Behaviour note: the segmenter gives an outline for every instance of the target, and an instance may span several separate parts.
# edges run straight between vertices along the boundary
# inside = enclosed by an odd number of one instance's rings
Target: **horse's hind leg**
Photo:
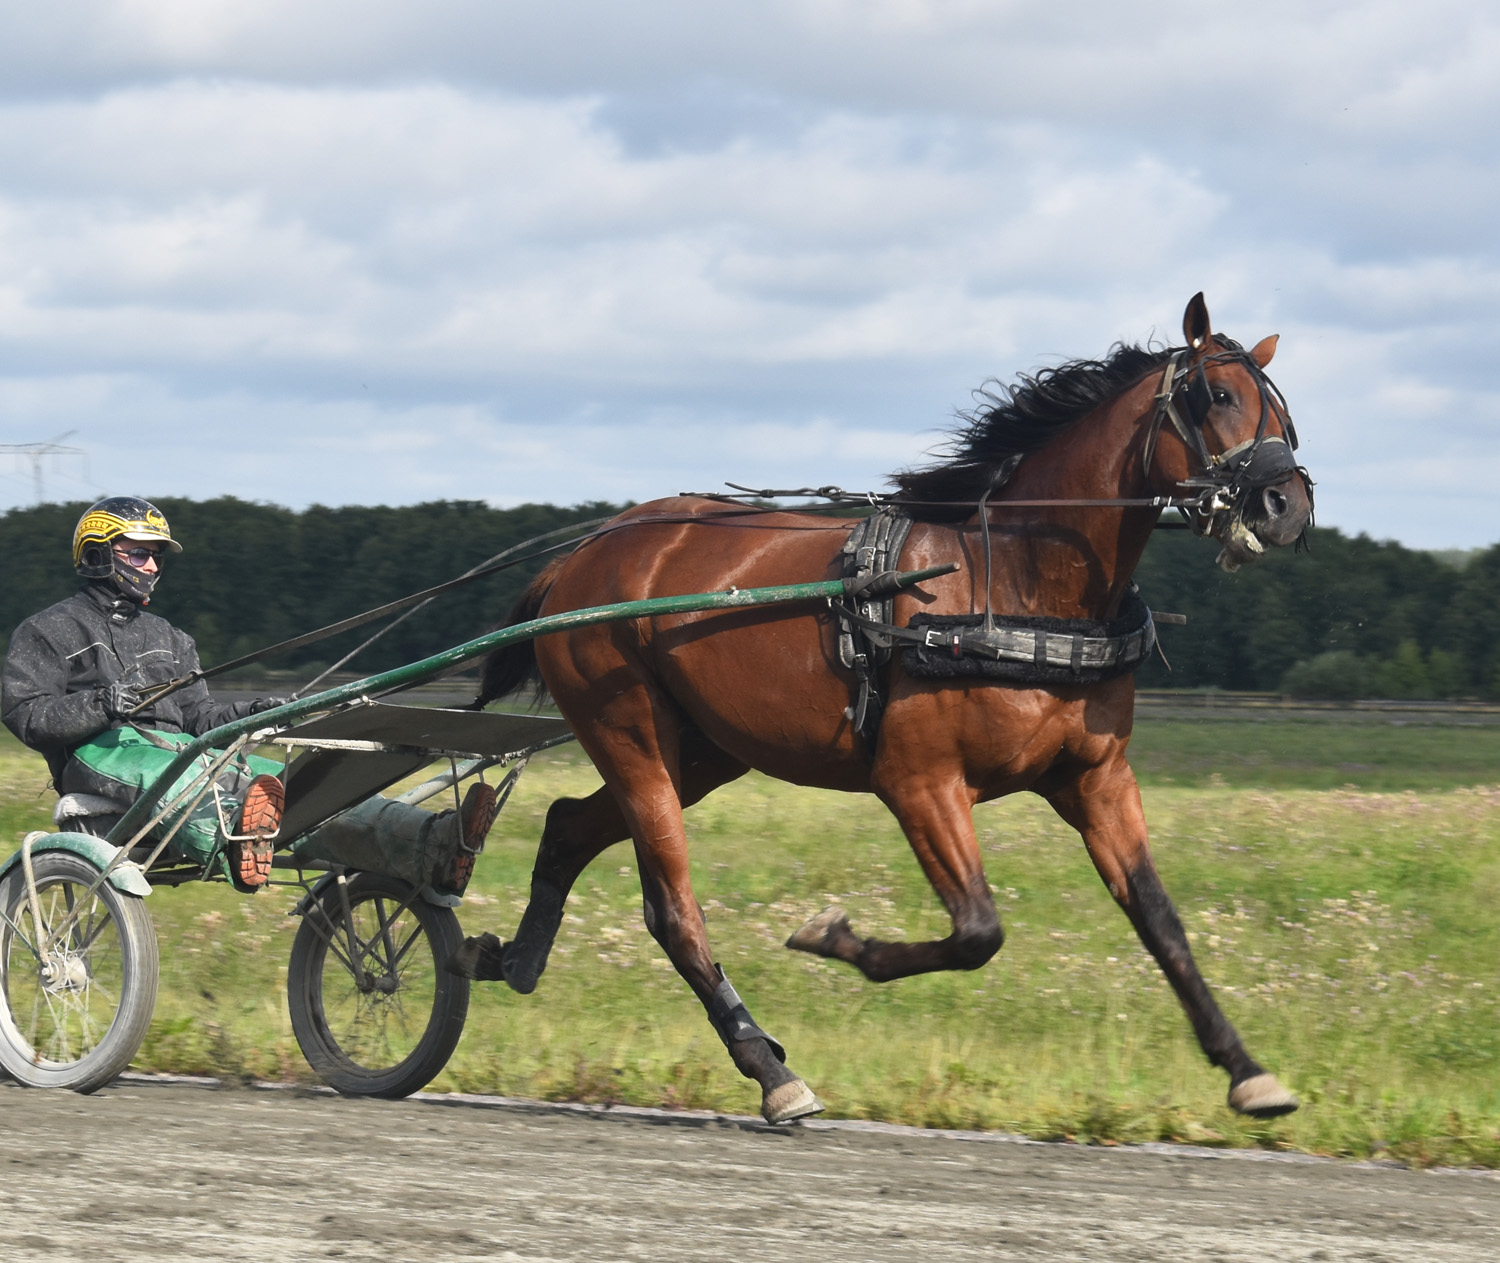
[[[1238,1112],[1266,1118],[1296,1110],[1297,1098],[1248,1055],[1236,1031],[1218,1007],[1194,961],[1181,921],[1157,874],[1149,850],[1145,820],[1134,775],[1122,757],[1092,769],[1048,797],[1055,810],[1081,834],[1098,872],[1172,985],[1210,1062],[1227,1070],[1231,1083],[1228,1104]]]
[[[532,875],[529,901],[514,939],[503,944],[492,932],[468,939],[449,963],[454,971],[479,980],[504,980],[522,995],[533,992],[544,970],[561,923],[568,892],[586,867],[606,849],[631,837],[614,793],[605,786],[584,799],[560,798],[549,807]],[[691,727],[680,735],[680,789],[683,806],[691,806],[718,787],[744,774],[748,769]]]
[[[740,1073],[758,1082],[762,1090],[762,1114],[771,1122],[789,1121],[824,1108],[804,1082],[784,1065],[784,1052],[754,1021],[712,958],[701,909],[692,891],[681,799],[672,773],[679,765],[679,720],[670,704],[643,686],[612,698],[606,714],[587,731],[587,750],[620,804],[621,815],[635,842],[643,894],[646,926],[699,999]]]
[[[842,909],[828,908],[788,938],[786,946],[852,964],[873,981],[885,981],[932,971],[977,969],[993,957],[1003,943],[1003,932],[982,866],[972,822],[972,802],[949,778],[931,779],[905,780],[898,789],[882,788],[881,797],[896,816],[924,872],[952,918],[952,932],[944,939],[917,943],[893,942],[857,936]]]
[[[789,1122],[825,1108],[803,1080],[785,1065],[785,1049],[756,1024],[726,976],[712,959],[701,910],[689,887],[686,847],[659,841],[646,845],[637,843],[647,927],[698,997],[740,1074],[759,1083],[762,1091],[761,1114],[771,1123]]]
[[[505,980],[512,989],[524,995],[533,992],[545,967],[562,920],[564,906],[571,887],[588,864],[610,846],[630,836],[611,792],[605,787],[583,799],[559,798],[549,806],[532,876],[529,899],[514,940],[504,942],[492,932],[468,937],[447,963],[450,971],[480,981]]]

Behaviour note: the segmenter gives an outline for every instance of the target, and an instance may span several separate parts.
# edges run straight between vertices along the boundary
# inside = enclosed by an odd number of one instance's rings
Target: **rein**
[[[1162,426],[1169,420],[1202,470],[1178,483],[1179,488],[1197,488],[1196,495],[1100,498],[1008,499],[990,504],[990,496],[1007,481],[1024,454],[1013,453],[1002,460],[975,509],[986,523],[989,509],[1100,507],[1176,509],[1211,520],[1216,513],[1243,506],[1249,492],[1266,489],[1299,474],[1311,491],[1311,480],[1291,456],[1300,444],[1283,395],[1250,354],[1229,339],[1214,334],[1213,339],[1222,349],[1189,362],[1191,347],[1172,352],[1165,364],[1149,421],[1142,463],[1143,473],[1149,476]],[[745,514],[777,512],[829,512],[857,502],[872,507],[952,507],[959,502],[912,500],[874,492],[850,492],[835,485],[791,489],[751,488],[730,482],[735,493],[680,493],[731,504]],[[1261,407],[1255,436],[1216,455],[1209,452],[1202,433],[1214,400],[1205,374],[1209,365],[1240,363],[1256,385]],[[739,503],[745,499],[772,499],[780,497],[815,497],[831,503],[790,509]],[[1286,437],[1269,435],[1269,422],[1274,414]]]
[[[198,670],[142,691],[141,700],[129,715],[143,711],[170,694],[196,683],[274,655],[308,645],[402,611],[414,612],[440,595],[495,573],[524,564],[583,541],[567,540],[517,556],[518,551],[585,527],[596,527],[610,519],[602,518],[574,524],[534,537],[503,551],[459,577],[306,633],[281,641],[210,668]],[[401,620],[395,621],[342,659],[335,667],[342,665]]]
[[[917,500],[875,492],[849,492],[836,486],[792,489],[748,489],[734,483],[725,484],[736,489],[737,494],[710,492],[679,492],[681,496],[712,500],[736,506],[734,512],[721,515],[728,516],[788,512],[807,513],[834,512],[854,503],[874,507],[954,507],[964,502]],[[1017,499],[999,501],[987,506],[994,509],[1045,507],[1139,507],[1186,510],[1201,507],[1205,496],[1201,493],[1191,497],[1164,496],[1109,498]],[[742,503],[745,499],[766,499],[803,496],[826,499],[830,504],[799,506],[792,508]],[[658,517],[632,519],[627,525],[638,522],[707,520],[705,515],[662,515]],[[1003,478],[987,490],[976,506],[976,512],[1004,482]],[[1015,466],[1005,470],[1007,478]]]
[[[1012,499],[991,503],[991,496],[1009,480],[1024,454],[1015,452],[1001,461],[975,508],[981,530],[986,576],[985,635],[993,638],[996,629],[990,602],[991,557],[990,510],[1045,508],[1123,508],[1178,509],[1197,534],[1207,534],[1221,515],[1229,514],[1228,530],[1242,533],[1253,552],[1261,546],[1242,521],[1250,494],[1301,475],[1311,499],[1311,480],[1292,456],[1299,443],[1283,396],[1251,356],[1236,344],[1215,334],[1221,350],[1185,364],[1191,349],[1173,351],[1165,366],[1150,416],[1142,469],[1149,474],[1161,429],[1168,420],[1201,465],[1201,472],[1178,483],[1179,488],[1197,488],[1196,494],[1140,497]],[[144,692],[132,715],[182,688],[282,652],[290,651],[403,611],[413,612],[442,594],[473,581],[566,548],[573,549],[620,529],[647,524],[711,524],[729,519],[788,512],[807,513],[837,512],[852,504],[895,510],[916,507],[954,507],[961,502],[912,500],[875,492],[849,492],[835,485],[790,489],[750,488],[731,482],[732,493],[678,493],[725,504],[724,511],[706,514],[670,513],[580,523],[524,541],[455,579],[220,664],[179,677]],[[1261,405],[1256,435],[1216,456],[1208,451],[1202,432],[1213,402],[1205,371],[1208,364],[1241,363],[1256,384]],[[791,509],[745,501],[812,496],[828,502]],[[588,526],[586,534],[513,558],[515,552]],[[1285,438],[1267,433],[1273,413],[1282,426]],[[340,666],[388,630],[389,626],[340,660]]]

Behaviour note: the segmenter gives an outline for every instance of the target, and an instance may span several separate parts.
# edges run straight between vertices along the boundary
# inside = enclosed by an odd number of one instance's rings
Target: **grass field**
[[[1225,1077],[1202,1060],[1175,999],[1093,873],[1077,837],[1029,795],[979,808],[975,820],[1008,935],[1003,952],[982,970],[872,985],[847,968],[783,950],[782,940],[830,901],[844,904],[861,931],[887,937],[939,937],[947,923],[889,815],[871,798],[812,792],[749,776],[689,812],[697,890],[718,956],[759,1021],[787,1044],[790,1060],[838,1115],[1113,1143],[1151,1139],[1278,1147],[1416,1163],[1500,1165],[1500,730],[1337,722],[1153,720],[1140,725],[1133,748],[1159,865],[1192,937],[1202,967],[1253,1054],[1303,1096],[1303,1110],[1275,1123],[1243,1122],[1224,1109]],[[759,1094],[735,1073],[705,1018],[642,928],[632,853],[611,850],[579,882],[549,970],[533,997],[478,984],[463,1044],[434,1087],[538,1097],[755,1111]],[[306,1080],[285,1013],[285,968],[294,926],[287,891],[242,898],[220,885],[157,891],[151,901],[163,948],[163,990],[141,1068]],[[557,795],[587,793],[598,781],[575,751],[538,759],[503,815],[460,915],[467,930],[514,931],[545,806]],[[7,843],[44,822],[51,803],[40,761],[10,742],[0,747],[0,828]]]

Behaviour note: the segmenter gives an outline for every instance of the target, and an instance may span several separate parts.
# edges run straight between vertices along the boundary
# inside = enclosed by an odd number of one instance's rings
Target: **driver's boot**
[[[265,885],[270,875],[277,834],[284,809],[285,794],[282,782],[274,775],[264,774],[253,779],[245,791],[234,832],[237,836],[228,841],[226,859],[231,883],[242,892],[251,893]]]
[[[433,887],[443,893],[462,894],[472,876],[479,855],[499,810],[494,787],[476,780],[468,789],[457,813],[448,813],[434,825],[427,852],[433,862],[430,880]]]

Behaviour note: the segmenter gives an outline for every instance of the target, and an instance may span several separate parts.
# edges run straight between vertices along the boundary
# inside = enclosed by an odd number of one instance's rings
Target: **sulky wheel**
[[[293,1032],[311,1067],[331,1086],[345,1095],[402,1098],[426,1085],[446,1064],[462,1034],[469,1001],[469,981],[447,972],[443,965],[464,940],[458,921],[451,909],[429,905],[409,884],[396,878],[364,872],[328,884],[306,913],[294,940],[288,973],[288,999]]]
[[[23,1085],[91,1092],[107,1084],[127,1066],[148,1032],[158,986],[158,948],[152,920],[142,899],[104,883],[91,892],[101,870],[79,855],[53,850],[33,857],[37,902],[31,901],[23,868],[18,865],[0,883],[0,1066]],[[49,938],[56,939],[42,955]]]

